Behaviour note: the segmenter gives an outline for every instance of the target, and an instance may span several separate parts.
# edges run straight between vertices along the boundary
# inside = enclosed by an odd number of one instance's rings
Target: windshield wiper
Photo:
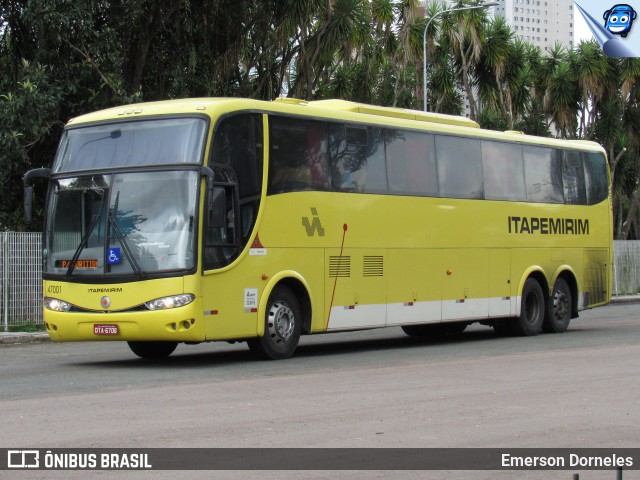
[[[146,277],[145,273],[140,267],[138,263],[135,259],[127,242],[125,237],[122,233],[115,219],[115,216],[118,210],[119,196],[120,191],[118,191],[114,205],[113,214],[108,216],[108,221],[112,228],[123,249],[125,256],[129,262],[133,269],[135,274],[142,280]]]
[[[99,214],[93,217],[87,229],[87,230],[82,238],[80,243],[76,249],[72,258],[69,266],[65,275],[70,278],[75,268],[77,262],[81,253],[86,246],[90,235],[99,220],[101,215]]]

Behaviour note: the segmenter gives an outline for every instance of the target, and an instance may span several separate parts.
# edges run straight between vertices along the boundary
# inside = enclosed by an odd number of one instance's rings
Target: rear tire
[[[548,303],[548,310],[543,325],[543,331],[553,333],[562,333],[567,329],[571,319],[573,304],[571,290],[566,281],[562,278],[558,278],[554,285],[553,291]]]
[[[251,352],[261,358],[275,360],[289,358],[294,352],[298,345],[301,334],[302,315],[298,300],[291,290],[283,286],[276,286],[271,294],[266,308],[264,336],[248,340],[247,343]]]
[[[532,278],[528,278],[525,283],[522,294],[521,307],[521,311],[520,316],[515,318],[510,321],[510,329],[515,335],[526,336],[533,336],[538,334],[542,328],[545,316],[545,299],[542,289],[537,281]]]
[[[158,359],[165,358],[171,355],[178,345],[178,342],[162,341],[127,341],[128,345],[132,352],[141,358],[150,359]]]

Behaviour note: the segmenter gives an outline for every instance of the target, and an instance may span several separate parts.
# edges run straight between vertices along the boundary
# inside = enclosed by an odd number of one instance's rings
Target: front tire
[[[555,282],[551,298],[549,300],[548,310],[543,325],[543,331],[553,333],[562,333],[567,329],[571,319],[573,303],[572,302],[572,296],[570,288],[566,281],[562,278],[558,278]]]
[[[128,345],[132,352],[141,358],[150,359],[161,359],[170,356],[176,348],[179,342],[161,341],[127,341]]]
[[[542,328],[545,316],[545,299],[542,289],[537,281],[532,278],[528,278],[525,283],[522,294],[521,307],[521,311],[520,316],[511,320],[510,325],[512,333],[523,336],[533,336],[538,334]]]
[[[251,339],[247,341],[250,350],[256,355],[265,359],[277,360],[289,358],[297,348],[301,334],[302,315],[298,300],[294,294],[285,286],[276,286],[271,294],[266,308],[264,336]]]

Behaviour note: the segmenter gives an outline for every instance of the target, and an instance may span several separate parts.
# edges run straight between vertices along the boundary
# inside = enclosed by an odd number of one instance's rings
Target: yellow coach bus
[[[169,356],[180,342],[246,341],[253,353],[277,360],[293,355],[301,335],[395,326],[414,336],[461,332],[469,323],[480,322],[506,334],[535,335],[541,331],[563,332],[579,310],[608,303],[611,289],[612,229],[608,166],[603,149],[595,143],[538,138],[514,132],[487,131],[465,118],[330,100],[308,102],[286,99],[271,102],[217,98],[179,100],[133,105],[96,112],[69,121],[51,169],[34,169],[25,175],[25,214],[30,215],[33,178],[48,178],[43,259],[45,324],[53,341],[124,340],[139,357]]]

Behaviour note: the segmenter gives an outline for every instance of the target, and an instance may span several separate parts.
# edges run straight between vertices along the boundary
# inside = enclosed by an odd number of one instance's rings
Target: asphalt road
[[[472,326],[459,337],[442,340],[419,340],[405,336],[399,328],[304,337],[296,355],[287,361],[254,361],[244,344],[206,344],[194,346],[181,345],[167,361],[138,360],[122,343],[46,343],[30,345],[0,345],[0,448],[155,447],[549,447],[640,447],[640,304],[609,306],[582,313],[565,334],[544,334],[529,338],[500,338],[488,327]],[[457,472],[188,472],[179,478],[463,478],[572,479],[572,471],[507,472]],[[1,478],[176,478],[175,472],[0,472]],[[615,472],[580,472],[580,479],[615,479]],[[640,478],[640,470],[625,471],[624,480]]]

